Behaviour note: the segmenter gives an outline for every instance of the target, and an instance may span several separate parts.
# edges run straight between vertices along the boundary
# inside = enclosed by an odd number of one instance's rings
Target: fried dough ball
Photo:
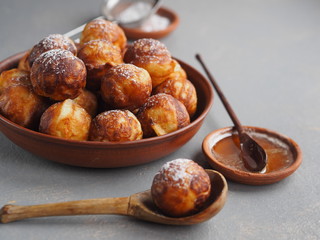
[[[110,142],[115,142],[132,141],[141,139],[143,135],[140,123],[137,119],[134,114],[127,110],[111,110],[102,113],[98,115],[93,119],[90,130],[89,140],[93,141]]]
[[[0,110],[1,114],[13,122],[21,126],[32,129],[36,129],[39,123],[40,117],[47,107],[45,99],[40,96],[36,95],[33,91],[30,85],[18,84],[9,86],[4,89],[0,95]]]
[[[173,65],[174,67],[172,73],[171,73],[167,76],[163,77],[166,78],[162,81],[164,81],[172,79],[180,79],[182,80],[187,79],[187,75],[185,71],[178,62],[174,59],[171,61],[173,61]]]
[[[189,80],[185,79],[170,79],[163,82],[155,88],[153,92],[154,94],[161,93],[165,93],[171,95],[180,101],[184,104],[191,118],[194,115],[197,109],[197,95],[196,90],[194,86]]]
[[[211,183],[208,175],[203,168],[193,161],[188,159],[176,159],[163,165],[159,172],[155,176],[151,188],[151,192],[155,205],[165,214],[172,217],[183,217],[195,213],[201,209],[210,195],[211,189]]]
[[[85,63],[87,71],[87,83],[86,88],[94,90],[99,90],[101,85],[101,81],[102,77],[106,74],[107,70],[114,66],[121,64],[123,62],[120,48],[114,45],[110,42],[105,40],[91,40],[83,45],[83,47],[79,50],[78,57]]]
[[[185,107],[181,102],[170,95],[162,93],[159,93],[148,98],[146,103],[139,109],[137,116],[141,124],[144,133],[144,137],[159,136],[166,134],[187,126],[190,122],[190,118],[188,113]]]
[[[45,111],[41,117],[39,129],[40,132],[54,136],[67,139],[78,140],[83,141],[88,139],[90,125],[91,123],[91,117],[84,108],[77,104],[71,99],[64,100],[66,101],[56,103],[52,105]]]
[[[75,56],[77,53],[77,49],[74,43],[71,39],[60,34],[51,34],[40,41],[31,49],[29,57],[28,56],[29,66],[31,67],[36,59],[43,53],[50,50],[55,49],[61,49],[68,50],[74,54]]]
[[[61,101],[70,98],[74,98],[79,95],[86,84],[86,69],[84,64],[82,60],[73,55],[70,51],[59,49],[53,49],[42,54],[38,57],[32,66],[31,71],[31,82],[35,92],[39,95],[43,96],[48,97],[54,100]]]
[[[73,101],[82,107],[89,113],[91,117],[94,117],[96,115],[98,106],[98,103],[96,95],[89,91],[90,90],[83,89],[78,97],[76,97]]]
[[[27,71],[14,68],[14,69],[3,71],[0,75],[0,93],[4,91],[4,89],[10,86],[15,85],[20,85],[31,86],[30,75],[31,74]]]
[[[27,51],[19,61],[18,65],[18,69],[28,71],[30,71],[31,68],[28,60],[30,54],[30,50],[28,51]]]
[[[142,68],[146,69],[149,73],[152,79],[152,83],[153,87],[157,86],[159,84],[163,81],[174,71],[175,65],[173,60],[169,51],[164,44],[157,40],[144,38],[134,41],[132,45],[128,47],[128,48],[124,56],[124,60],[126,63],[130,63]]]
[[[95,19],[86,24],[85,28],[82,32],[80,39],[80,44],[82,45],[87,42],[94,40],[103,39],[109,41],[120,48],[123,51],[125,48],[127,43],[127,39],[123,30],[117,24],[104,19]]]
[[[101,95],[104,101],[110,106],[116,108],[133,110],[143,105],[151,94],[152,88],[152,84],[150,76],[148,72],[142,68],[140,68],[131,64],[122,64],[111,68],[107,73],[102,80],[101,85]]]

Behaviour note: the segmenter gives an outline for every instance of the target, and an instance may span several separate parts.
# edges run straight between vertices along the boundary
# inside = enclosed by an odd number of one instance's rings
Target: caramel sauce
[[[283,169],[291,165],[294,161],[294,157],[288,145],[280,140],[263,134],[255,133],[254,135],[250,134],[251,137],[266,151],[267,157],[266,173],[267,173]],[[243,171],[250,172],[246,169],[240,156],[240,143],[238,135],[234,134],[222,139],[215,144],[212,148],[212,152],[216,159],[223,164],[231,168]]]

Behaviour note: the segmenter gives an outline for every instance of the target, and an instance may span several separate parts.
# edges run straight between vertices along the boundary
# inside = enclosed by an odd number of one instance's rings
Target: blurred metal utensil
[[[107,20],[116,22],[120,25],[130,28],[140,27],[142,23],[155,13],[159,8],[161,4],[162,0],[105,0],[101,8],[103,17],[104,15]]]
[[[155,13],[156,13],[160,6],[163,0],[104,0],[101,9],[102,16],[100,16],[94,19],[102,19],[104,18],[110,21],[116,22],[116,23],[125,27],[132,28],[140,26],[142,23]],[[69,37],[77,41],[80,33],[82,32],[84,28],[87,23],[86,23],[64,34],[64,36]]]

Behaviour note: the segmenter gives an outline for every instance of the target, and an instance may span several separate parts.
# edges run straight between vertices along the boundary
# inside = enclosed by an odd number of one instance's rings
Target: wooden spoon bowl
[[[0,212],[0,222],[7,223],[28,218],[51,216],[82,215],[93,214],[112,214],[132,216],[133,217],[141,220],[163,224],[174,225],[188,225],[197,224],[209,220],[219,212],[223,207],[226,200],[228,187],[225,179],[222,174],[213,170],[206,170],[210,178],[212,187],[211,194],[207,202],[206,206],[197,213],[186,217],[176,218],[166,216],[161,213],[154,204],[152,198],[150,190],[134,194],[128,197],[116,198],[91,199],[67,202],[27,206],[5,205]]]

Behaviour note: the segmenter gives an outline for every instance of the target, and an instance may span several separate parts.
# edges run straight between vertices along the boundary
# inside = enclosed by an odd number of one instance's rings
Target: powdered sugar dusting
[[[132,78],[134,75],[134,73],[135,69],[133,65],[129,64],[123,64],[119,65],[113,68],[114,71],[116,75],[120,76],[118,77],[124,77],[122,78],[128,79]]]
[[[56,40],[56,35],[54,34],[55,35],[50,35],[39,42],[45,50],[59,48],[59,45],[57,41]]]
[[[117,25],[111,22],[104,19],[96,19],[90,22],[90,23],[86,25],[85,30],[86,33],[90,34],[91,32],[95,32],[95,31],[103,33],[110,33],[116,30]]]
[[[167,57],[171,58],[171,55],[169,51],[165,45],[161,42],[154,39],[144,38],[142,39],[136,40],[133,44],[133,46],[135,54],[135,58],[140,59],[140,61],[144,62],[145,60],[146,62],[153,61],[160,61],[163,57]],[[147,58],[145,59],[142,58]]]
[[[58,48],[62,46],[67,46],[70,44],[70,40],[62,35],[60,34],[51,34],[39,42],[43,47],[43,48],[47,50],[49,49],[53,49]]]
[[[157,179],[156,181],[169,183],[176,187],[187,187],[190,185],[190,181],[193,177],[193,172],[189,169],[193,169],[189,166],[194,163],[192,160],[180,158],[169,162],[163,165],[158,174],[162,175],[161,176],[160,178],[155,178]]]
[[[166,102],[170,101],[171,96],[165,93],[159,93],[155,95],[153,95],[147,99],[147,102],[145,104],[146,107],[150,107],[157,106],[162,102]]]
[[[76,58],[70,51],[61,49],[53,49],[42,54],[37,58],[36,62],[44,66],[45,71],[46,70],[50,69],[51,70],[56,74],[60,74],[65,72],[66,70],[65,59],[75,60]]]
[[[142,75],[142,71],[146,71],[145,70],[136,66],[132,64],[121,64],[114,67],[109,70],[114,75],[118,77],[120,78],[118,79],[124,79],[128,80],[132,83],[136,83],[137,84],[144,75]]]
[[[162,15],[154,14],[142,24],[141,29],[144,31],[149,32],[158,31],[166,29],[169,25],[170,24],[170,20],[166,17],[160,16]]]

